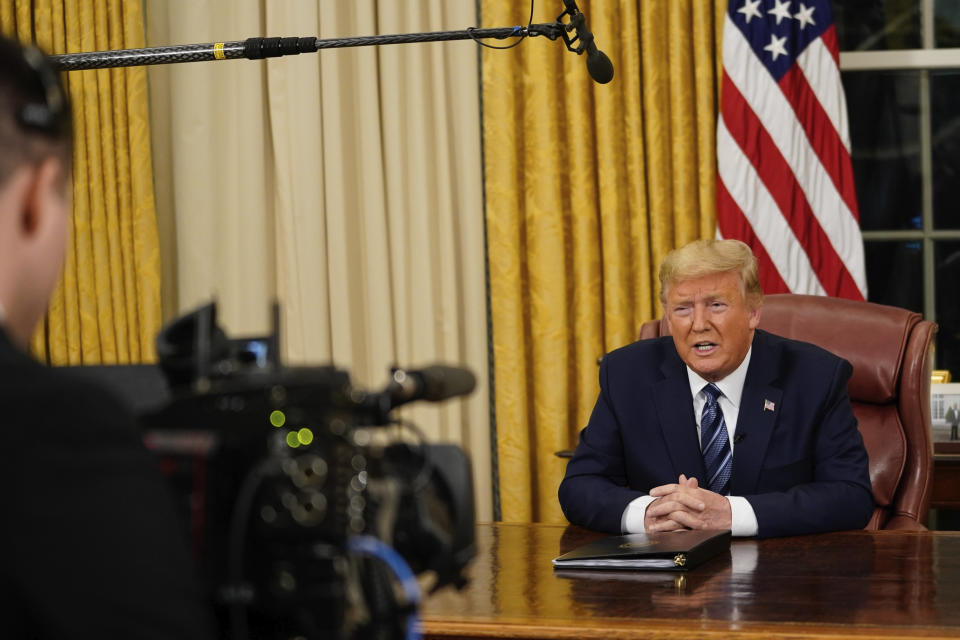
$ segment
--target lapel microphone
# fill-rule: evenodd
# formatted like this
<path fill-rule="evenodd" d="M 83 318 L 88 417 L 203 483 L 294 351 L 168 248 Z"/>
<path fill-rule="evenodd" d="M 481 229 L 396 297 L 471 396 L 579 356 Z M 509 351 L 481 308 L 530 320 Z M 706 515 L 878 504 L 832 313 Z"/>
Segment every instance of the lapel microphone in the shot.
<path fill-rule="evenodd" d="M 736 433 L 733 440 L 734 444 L 740 443 L 741 442 L 746 438 L 746 434 L 744 433 Z"/>

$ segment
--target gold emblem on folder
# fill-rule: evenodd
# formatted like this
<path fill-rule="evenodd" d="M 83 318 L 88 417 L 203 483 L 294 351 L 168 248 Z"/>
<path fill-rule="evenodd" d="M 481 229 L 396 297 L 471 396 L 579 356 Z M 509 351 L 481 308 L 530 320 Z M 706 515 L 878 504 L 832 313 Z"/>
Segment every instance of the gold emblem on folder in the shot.
<path fill-rule="evenodd" d="M 629 541 L 631 542 L 626 542 L 619 545 L 619 549 L 646 549 L 651 547 L 656 546 L 657 543 L 652 541 Z"/>
<path fill-rule="evenodd" d="M 687 559 L 685 553 L 680 553 L 676 555 L 673 559 L 675 566 L 682 567 L 686 566 Z"/>

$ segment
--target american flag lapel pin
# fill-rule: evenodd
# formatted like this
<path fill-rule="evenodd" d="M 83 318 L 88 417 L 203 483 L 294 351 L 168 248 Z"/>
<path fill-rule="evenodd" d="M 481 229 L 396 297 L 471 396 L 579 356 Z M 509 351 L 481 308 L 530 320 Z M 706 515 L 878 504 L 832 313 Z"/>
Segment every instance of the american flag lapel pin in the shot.
<path fill-rule="evenodd" d="M 769 411 L 774 412 L 775 410 L 775 404 L 771 400 L 767 399 L 764 400 L 764 405 L 763 410 L 765 411 Z"/>

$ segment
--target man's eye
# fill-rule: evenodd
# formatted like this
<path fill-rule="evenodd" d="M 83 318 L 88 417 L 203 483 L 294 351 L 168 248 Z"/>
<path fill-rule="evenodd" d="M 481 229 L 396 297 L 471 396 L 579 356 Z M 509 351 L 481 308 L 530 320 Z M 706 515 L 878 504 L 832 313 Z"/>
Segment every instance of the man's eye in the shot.
<path fill-rule="evenodd" d="M 687 315 L 690 311 L 691 307 L 687 306 L 683 306 L 679 307 L 674 307 L 673 314 L 682 315 Z"/>

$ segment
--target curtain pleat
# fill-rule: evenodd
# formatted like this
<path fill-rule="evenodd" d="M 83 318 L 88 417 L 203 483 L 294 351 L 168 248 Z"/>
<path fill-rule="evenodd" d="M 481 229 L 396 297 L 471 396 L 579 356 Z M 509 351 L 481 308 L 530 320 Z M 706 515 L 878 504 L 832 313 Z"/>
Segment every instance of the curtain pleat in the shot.
<path fill-rule="evenodd" d="M 141 67 L 65 73 L 62 77 L 73 109 L 74 146 L 73 173 L 73 211 L 68 252 L 61 281 L 52 297 L 48 314 L 31 339 L 31 349 L 38 358 L 54 364 L 123 364 L 153 361 L 153 341 L 160 324 L 160 264 L 153 191 L 145 70 Z M 142 47 L 145 39 L 140 0 L 0 0 L 0 29 L 24 42 L 33 42 L 51 54 Z"/>
<path fill-rule="evenodd" d="M 714 235 L 715 133 L 717 89 L 718 20 L 724 0 L 578 2 L 598 42 L 614 63 L 616 77 L 606 86 L 590 81 L 583 60 L 556 43 L 533 38 L 508 51 L 484 50 L 482 57 L 486 210 L 490 282 L 500 500 L 503 520 L 563 522 L 555 494 L 566 465 L 553 452 L 573 446 L 597 396 L 597 357 L 634 339 L 640 323 L 660 313 L 655 269 L 668 250 L 697 238 Z M 482 0 L 483 26 L 524 23 L 529 5 L 507 0 Z M 552 21 L 557 9 L 538 3 L 534 22 Z"/>

